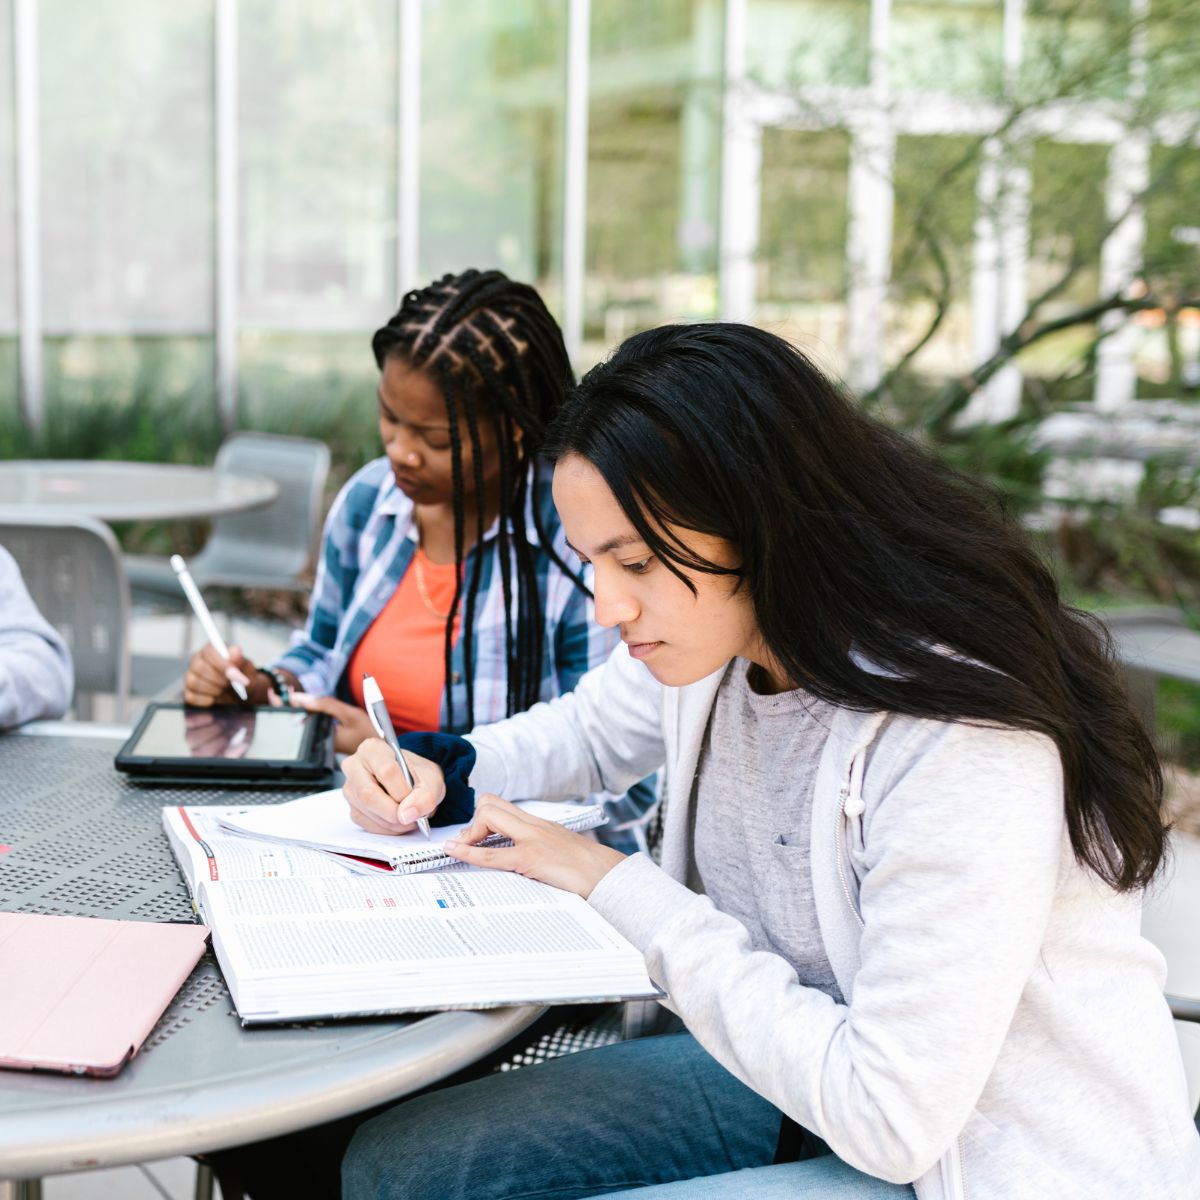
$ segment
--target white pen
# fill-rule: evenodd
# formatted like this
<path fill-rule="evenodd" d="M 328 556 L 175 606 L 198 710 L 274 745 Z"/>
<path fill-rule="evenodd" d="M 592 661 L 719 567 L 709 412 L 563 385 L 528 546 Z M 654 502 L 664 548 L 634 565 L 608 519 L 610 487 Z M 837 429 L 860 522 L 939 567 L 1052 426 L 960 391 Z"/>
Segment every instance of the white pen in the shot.
<path fill-rule="evenodd" d="M 401 750 L 381 691 L 377 683 L 370 674 L 364 673 L 363 684 L 363 698 L 368 715 L 377 734 L 389 746 L 396 758 L 410 791 L 415 788 L 415 780 Z M 428 817 L 418 816 L 417 825 L 428 841 L 432 841 Z"/>
<path fill-rule="evenodd" d="M 228 661 L 230 657 L 228 649 L 213 620 L 211 614 L 182 557 L 176 554 L 171 556 L 170 563 L 178 578 L 182 588 L 209 641 L 221 656 Z M 248 698 L 245 687 L 240 683 L 231 679 L 230 683 L 237 695 L 245 702 Z"/>

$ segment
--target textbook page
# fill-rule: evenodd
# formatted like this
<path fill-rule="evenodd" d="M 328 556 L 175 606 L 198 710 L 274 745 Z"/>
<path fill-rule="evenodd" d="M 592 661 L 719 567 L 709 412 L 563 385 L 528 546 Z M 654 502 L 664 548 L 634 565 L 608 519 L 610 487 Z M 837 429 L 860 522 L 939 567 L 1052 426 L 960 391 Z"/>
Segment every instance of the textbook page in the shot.
<path fill-rule="evenodd" d="M 442 851 L 441 844 L 467 827 L 461 824 L 432 827 L 429 840 L 418 830 L 398 835 L 373 834 L 354 824 L 340 788 L 276 805 L 252 807 L 218 818 L 225 828 L 285 845 L 302 846 L 335 853 L 352 855 L 385 863 L 400 873 L 451 868 L 458 863 Z M 520 801 L 519 809 L 579 831 L 595 828 L 608 820 L 599 805 Z M 507 839 L 493 838 L 487 844 L 508 844 Z"/>
<path fill-rule="evenodd" d="M 298 847 L 267 843 L 232 833 L 221 826 L 221 818 L 249 811 L 242 807 L 171 806 L 163 809 L 162 815 L 164 830 L 194 899 L 198 882 L 207 879 L 259 879 L 298 876 L 342 876 L 350 873 L 349 869 L 323 853 Z"/>
<path fill-rule="evenodd" d="M 357 875 L 320 852 L 270 844 L 227 832 L 218 821 L 234 808 L 164 808 L 163 823 L 198 907 L 212 931 L 214 947 L 243 1024 L 457 1008 L 656 997 L 662 994 L 647 976 L 642 955 L 576 895 L 509 873 L 468 867 L 403 876 Z"/>

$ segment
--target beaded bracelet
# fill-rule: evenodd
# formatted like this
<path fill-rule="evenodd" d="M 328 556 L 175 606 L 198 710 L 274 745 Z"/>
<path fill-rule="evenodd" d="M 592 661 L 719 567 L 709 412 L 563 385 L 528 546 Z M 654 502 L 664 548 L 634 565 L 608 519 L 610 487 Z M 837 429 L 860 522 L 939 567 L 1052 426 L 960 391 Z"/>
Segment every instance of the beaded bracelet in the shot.
<path fill-rule="evenodd" d="M 290 690 L 287 681 L 279 671 L 271 668 L 258 668 L 259 672 L 267 677 L 271 684 L 272 688 L 279 697 L 283 705 L 287 706 L 289 702 Z"/>

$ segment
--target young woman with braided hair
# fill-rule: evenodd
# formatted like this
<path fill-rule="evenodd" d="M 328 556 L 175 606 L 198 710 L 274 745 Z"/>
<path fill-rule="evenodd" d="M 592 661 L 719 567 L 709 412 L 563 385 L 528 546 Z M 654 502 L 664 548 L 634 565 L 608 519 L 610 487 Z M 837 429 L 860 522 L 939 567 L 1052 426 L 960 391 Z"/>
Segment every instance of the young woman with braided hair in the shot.
<path fill-rule="evenodd" d="M 248 688 L 251 704 L 279 703 L 281 691 L 296 705 L 329 713 L 337 720 L 337 750 L 350 753 L 373 732 L 363 706 L 362 681 L 365 672 L 378 680 L 397 730 L 463 732 L 569 691 L 586 671 L 606 658 L 617 638 L 595 624 L 581 566 L 565 542 L 549 491 L 550 467 L 538 457 L 546 429 L 574 380 L 560 329 L 535 290 L 496 271 L 467 270 L 406 294 L 398 311 L 373 337 L 373 352 L 381 373 L 378 392 L 379 428 L 386 453 L 357 472 L 339 493 L 327 520 L 307 626 L 270 668 L 260 671 L 236 645 L 225 661 L 209 646 L 193 656 L 185 679 L 184 700 L 198 706 L 238 703 L 229 681 L 236 678 Z M 649 801 L 649 787 L 631 793 L 617 817 L 633 815 Z"/>

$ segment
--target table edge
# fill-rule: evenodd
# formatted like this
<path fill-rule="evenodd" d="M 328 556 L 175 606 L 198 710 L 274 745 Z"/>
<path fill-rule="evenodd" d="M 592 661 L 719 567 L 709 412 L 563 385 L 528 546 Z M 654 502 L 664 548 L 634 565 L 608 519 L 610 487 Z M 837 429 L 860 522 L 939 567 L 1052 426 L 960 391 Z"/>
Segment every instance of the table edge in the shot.
<path fill-rule="evenodd" d="M 162 1088 L 138 1097 L 122 1097 L 103 1107 L 84 1103 L 63 1111 L 50 1129 L 42 1107 L 23 1115 L 6 1115 L 0 1134 L 0 1180 L 19 1179 L 129 1164 L 220 1149 L 309 1127 L 406 1095 L 472 1064 L 524 1030 L 546 1010 L 539 1005 L 484 1010 L 442 1012 L 413 1023 L 396 1034 L 398 1055 L 383 1054 L 378 1039 L 347 1053 L 321 1059 L 275 1078 L 275 1087 L 264 1088 L 261 1076 L 245 1077 L 224 1088 L 180 1085 L 173 1104 L 164 1104 Z M 420 1053 L 410 1043 L 420 1037 Z"/>

